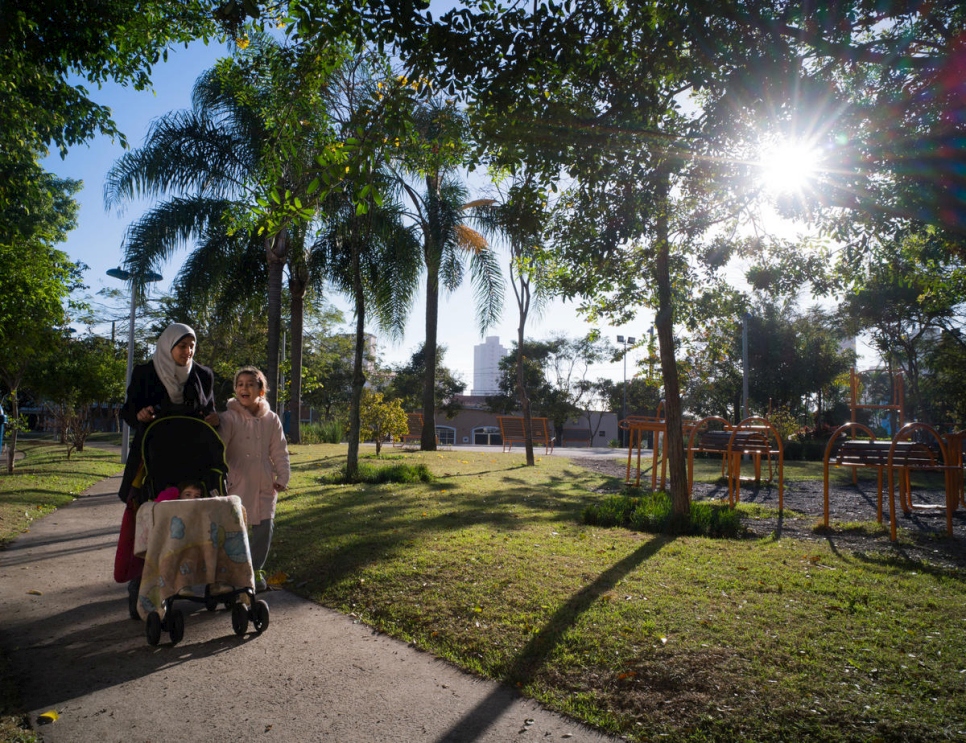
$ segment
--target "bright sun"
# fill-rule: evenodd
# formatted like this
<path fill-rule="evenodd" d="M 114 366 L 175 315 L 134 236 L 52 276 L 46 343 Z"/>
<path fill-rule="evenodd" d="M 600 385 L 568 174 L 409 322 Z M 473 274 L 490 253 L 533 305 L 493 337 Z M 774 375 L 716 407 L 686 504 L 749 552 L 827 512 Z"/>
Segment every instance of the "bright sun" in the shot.
<path fill-rule="evenodd" d="M 767 148 L 762 154 L 760 161 L 762 185 L 766 190 L 774 195 L 783 195 L 799 193 L 806 189 L 813 181 L 818 169 L 819 153 L 813 146 L 804 142 L 783 141 Z"/>

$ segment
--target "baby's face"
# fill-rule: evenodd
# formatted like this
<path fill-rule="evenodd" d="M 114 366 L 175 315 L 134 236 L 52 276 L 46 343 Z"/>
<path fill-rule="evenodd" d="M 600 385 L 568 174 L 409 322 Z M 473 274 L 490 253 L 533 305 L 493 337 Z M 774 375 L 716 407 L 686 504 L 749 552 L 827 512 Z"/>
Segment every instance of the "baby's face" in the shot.
<path fill-rule="evenodd" d="M 194 486 L 186 486 L 179 497 L 182 499 L 197 499 L 203 497 L 203 493 L 198 487 Z"/>

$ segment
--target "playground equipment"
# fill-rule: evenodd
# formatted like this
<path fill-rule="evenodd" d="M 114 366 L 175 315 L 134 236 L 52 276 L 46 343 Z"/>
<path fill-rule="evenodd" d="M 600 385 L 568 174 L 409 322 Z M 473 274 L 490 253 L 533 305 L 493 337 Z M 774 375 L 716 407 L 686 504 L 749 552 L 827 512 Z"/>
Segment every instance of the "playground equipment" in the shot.
<path fill-rule="evenodd" d="M 619 427 L 627 432 L 628 448 L 627 468 L 625 482 L 631 485 L 631 466 L 633 451 L 637 451 L 635 486 L 639 488 L 641 477 L 641 452 L 645 435 L 650 432 L 653 436 L 652 449 L 651 485 L 652 492 L 657 489 L 657 469 L 659 460 L 661 467 L 661 488 L 665 488 L 667 463 L 666 440 L 667 426 L 664 409 L 665 402 L 660 400 L 654 416 L 628 416 L 619 422 Z"/>
<path fill-rule="evenodd" d="M 947 534 L 952 535 L 952 515 L 961 500 L 962 466 L 961 443 L 959 456 L 950 453 L 948 443 L 933 427 L 923 423 L 907 423 L 891 439 L 877 440 L 869 427 L 857 423 L 847 423 L 834 431 L 826 447 L 823 466 L 824 498 L 824 525 L 829 526 L 829 465 L 852 467 L 854 479 L 859 468 L 872 468 L 877 470 L 877 521 L 883 523 L 883 476 L 887 476 L 889 494 L 890 530 L 892 542 L 897 539 L 896 508 L 896 488 L 897 484 L 900 507 L 908 517 L 914 510 L 935 511 L 937 507 L 913 504 L 911 496 L 911 472 L 937 471 L 944 474 L 946 500 L 944 506 L 947 525 Z M 844 434 L 852 437 L 840 442 Z M 918 441 L 911 438 L 918 433 Z M 959 442 L 963 434 L 956 434 Z"/>
<path fill-rule="evenodd" d="M 688 483 L 689 493 L 693 488 L 693 462 L 695 453 L 712 453 L 722 455 L 722 473 L 727 475 L 728 483 L 729 504 L 733 507 L 740 501 L 741 471 L 742 459 L 748 456 L 754 463 L 755 482 L 761 482 L 762 457 L 767 461 L 769 469 L 768 483 L 774 479 L 773 457 L 777 464 L 778 480 L 779 512 L 783 512 L 783 444 L 776 430 L 765 417 L 750 417 L 733 426 L 721 417 L 713 416 L 701 420 L 692 425 L 688 438 Z M 720 425 L 720 429 L 709 429 L 710 424 Z"/>
<path fill-rule="evenodd" d="M 843 466 L 852 468 L 852 482 L 858 484 L 858 468 L 871 468 L 877 471 L 877 519 L 880 524 L 883 518 L 883 478 L 888 478 L 891 540 L 896 541 L 897 532 L 895 500 L 897 484 L 900 507 L 907 516 L 915 510 L 935 511 L 938 507 L 913 504 L 911 493 L 911 477 L 913 472 L 943 472 L 945 488 L 945 509 L 947 534 L 952 535 L 952 514 L 961 503 L 964 507 L 963 448 L 966 432 L 958 432 L 944 437 L 927 423 L 905 423 L 904 390 L 901 373 L 893 373 L 890 403 L 872 404 L 859 402 L 857 373 L 853 367 L 850 375 L 851 397 L 851 421 L 837 428 L 830 436 L 823 459 L 824 505 L 824 525 L 829 526 L 829 466 Z M 857 421 L 858 410 L 891 410 L 898 418 L 898 429 L 890 439 L 877 439 L 871 428 Z"/>
<path fill-rule="evenodd" d="M 891 411 L 898 417 L 896 430 L 905 425 L 904 383 L 902 372 L 893 372 L 891 380 L 890 402 L 881 404 L 863 403 L 859 402 L 859 375 L 854 367 L 850 371 L 850 397 L 851 423 L 858 423 L 858 410 L 879 410 Z"/>

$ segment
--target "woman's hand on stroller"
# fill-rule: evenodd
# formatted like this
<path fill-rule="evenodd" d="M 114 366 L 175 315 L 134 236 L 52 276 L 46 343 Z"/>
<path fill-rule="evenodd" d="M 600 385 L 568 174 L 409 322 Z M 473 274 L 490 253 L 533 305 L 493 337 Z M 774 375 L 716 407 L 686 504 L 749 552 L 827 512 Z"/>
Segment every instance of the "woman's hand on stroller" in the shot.
<path fill-rule="evenodd" d="M 154 406 L 148 406 L 139 410 L 136 417 L 139 422 L 146 423 L 153 421 L 156 416 L 156 414 Z"/>
<path fill-rule="evenodd" d="M 214 427 L 219 427 L 220 419 L 217 413 L 213 411 L 205 417 L 205 422 Z"/>

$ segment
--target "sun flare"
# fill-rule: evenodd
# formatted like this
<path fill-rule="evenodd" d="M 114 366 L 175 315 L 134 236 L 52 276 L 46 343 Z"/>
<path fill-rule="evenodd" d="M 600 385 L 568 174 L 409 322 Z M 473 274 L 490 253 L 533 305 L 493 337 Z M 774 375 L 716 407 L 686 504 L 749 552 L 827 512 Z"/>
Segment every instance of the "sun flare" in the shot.
<path fill-rule="evenodd" d="M 783 141 L 768 148 L 763 152 L 760 161 L 762 184 L 765 190 L 775 195 L 799 193 L 807 189 L 814 180 L 818 170 L 820 156 L 818 150 L 809 144 L 801 141 Z"/>

